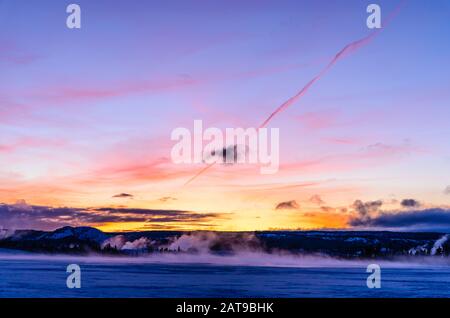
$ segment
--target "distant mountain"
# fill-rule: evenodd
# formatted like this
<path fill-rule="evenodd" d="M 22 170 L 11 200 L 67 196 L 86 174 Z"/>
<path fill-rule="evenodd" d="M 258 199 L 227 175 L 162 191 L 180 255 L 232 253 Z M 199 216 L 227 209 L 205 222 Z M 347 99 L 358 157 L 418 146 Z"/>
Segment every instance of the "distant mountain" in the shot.
<path fill-rule="evenodd" d="M 74 227 L 66 226 L 51 232 L 28 230 L 19 230 L 14 232 L 7 238 L 14 241 L 24 241 L 31 240 L 29 241 L 42 240 L 54 240 L 71 239 L 75 239 L 93 241 L 100 243 L 107 239 L 110 235 L 107 234 L 95 228 L 89 227 Z"/>
<path fill-rule="evenodd" d="M 79 240 L 86 240 L 95 242 L 100 244 L 111 236 L 95 228 L 89 227 L 75 227 L 77 228 L 69 227 L 64 227 L 49 233 L 45 233 L 37 239 L 59 240 L 69 238 L 75 238 Z"/>
<path fill-rule="evenodd" d="M 100 244 L 112 235 L 91 227 L 63 227 L 51 232 L 31 230 L 24 230 L 8 231 L 6 235 L 4 231 L 0 238 L 0 247 L 26 250 L 39 252 L 60 253 L 84 253 L 94 251 L 98 251 Z"/>
<path fill-rule="evenodd" d="M 253 232 L 214 232 L 196 231 L 192 232 L 164 231 L 131 232 L 121 233 L 106 233 L 91 227 L 65 227 L 52 231 L 18 230 L 14 231 L 0 230 L 0 248 L 17 249 L 43 253 L 59 253 L 82 254 L 87 253 L 137 255 L 149 253 L 215 253 L 220 254 L 237 253 L 245 251 L 257 251 L 269 253 L 277 251 L 282 251 L 298 254 L 322 254 L 346 258 L 364 258 L 381 257 L 385 258 L 402 255 L 437 255 L 448 256 L 450 252 L 450 235 L 445 233 L 401 232 L 355 231 L 275 231 Z"/>

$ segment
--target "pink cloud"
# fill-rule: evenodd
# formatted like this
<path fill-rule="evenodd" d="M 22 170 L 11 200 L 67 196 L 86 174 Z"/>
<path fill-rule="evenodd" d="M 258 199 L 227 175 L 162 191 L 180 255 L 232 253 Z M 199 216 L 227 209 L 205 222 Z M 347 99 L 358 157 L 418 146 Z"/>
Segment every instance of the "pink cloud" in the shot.
<path fill-rule="evenodd" d="M 16 140 L 12 142 L 5 144 L 0 144 L 0 153 L 12 153 L 20 149 L 27 148 L 34 148 L 57 147 L 61 147 L 65 145 L 66 141 L 59 139 L 40 138 L 34 137 L 21 137 Z"/>
<path fill-rule="evenodd" d="M 58 85 L 37 90 L 27 95 L 36 98 L 42 102 L 59 103 L 66 103 L 92 101 L 110 98 L 129 96 L 136 94 L 155 93 L 177 89 L 193 85 L 200 83 L 200 80 L 184 77 L 150 81 L 131 81 L 107 85 L 99 83 L 95 84 L 66 86 L 67 85 Z"/>
<path fill-rule="evenodd" d="M 0 63 L 4 62 L 16 65 L 25 65 L 33 62 L 40 58 L 38 57 L 40 56 L 25 51 L 24 49 L 20 48 L 14 43 L 2 43 L 0 46 Z"/>

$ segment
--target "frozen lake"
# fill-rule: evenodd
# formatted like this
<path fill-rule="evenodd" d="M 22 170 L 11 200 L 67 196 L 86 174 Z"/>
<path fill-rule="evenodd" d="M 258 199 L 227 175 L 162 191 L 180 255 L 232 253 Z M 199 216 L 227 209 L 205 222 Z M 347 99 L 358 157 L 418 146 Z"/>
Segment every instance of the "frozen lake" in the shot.
<path fill-rule="evenodd" d="M 423 265 L 419 266 L 382 266 L 381 289 L 369 289 L 366 285 L 367 272 L 363 263 L 350 263 L 348 267 L 341 263 L 335 267 L 331 264 L 324 266 L 261 266 L 232 264 L 222 265 L 215 263 L 203 264 L 183 262 L 179 263 L 159 261 L 142 261 L 138 259 L 113 261 L 96 257 L 36 257 L 32 255 L 4 255 L 0 254 L 0 297 L 450 297 L 450 268 L 446 266 Z M 66 288 L 66 265 L 77 262 L 81 268 L 81 289 Z"/>

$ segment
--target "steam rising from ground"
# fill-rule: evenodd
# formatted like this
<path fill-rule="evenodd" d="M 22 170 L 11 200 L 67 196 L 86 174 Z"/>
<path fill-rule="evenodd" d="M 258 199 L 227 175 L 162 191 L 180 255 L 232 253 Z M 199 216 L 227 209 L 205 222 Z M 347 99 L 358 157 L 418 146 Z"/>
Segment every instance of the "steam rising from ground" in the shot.
<path fill-rule="evenodd" d="M 151 245 L 152 245 L 153 242 L 148 239 L 144 237 L 142 237 L 136 240 L 132 241 L 127 241 L 127 239 L 122 235 L 117 235 L 106 240 L 101 244 L 101 248 L 104 249 L 107 247 L 115 248 L 115 249 L 123 251 L 130 250 L 139 250 L 144 249 Z"/>
<path fill-rule="evenodd" d="M 442 237 L 434 243 L 434 245 L 431 250 L 430 254 L 432 255 L 436 255 L 436 254 L 439 250 L 443 249 L 443 244 L 448 240 L 448 236 L 450 235 L 445 235 Z"/>
<path fill-rule="evenodd" d="M 83 263 L 140 264 L 206 264 L 220 266 L 256 266 L 279 267 L 317 268 L 326 267 L 334 268 L 357 267 L 365 267 L 369 264 L 375 263 L 385 267 L 402 268 L 450 266 L 450 258 L 436 256 L 405 256 L 388 259 L 344 259 L 318 254 L 312 255 L 296 254 L 286 251 L 277 250 L 270 252 L 266 250 L 259 239 L 252 233 L 222 233 L 218 234 L 214 232 L 194 232 L 169 239 L 166 245 L 161 245 L 144 237 L 135 240 L 127 241 L 126 236 L 120 235 L 109 238 L 102 243 L 102 248 L 114 248 L 121 251 L 132 251 L 152 248 L 159 252 L 142 254 L 138 257 L 126 256 L 102 256 L 95 254 L 88 256 L 58 255 L 44 255 L 11 250 L 0 250 L 0 260 L 10 259 L 33 260 L 40 259 L 57 260 L 66 262 L 70 261 Z M 447 234 L 435 242 L 430 254 L 435 255 L 447 240 Z"/>
<path fill-rule="evenodd" d="M 184 252 L 202 254 L 217 251 L 225 251 L 231 253 L 246 251 L 262 251 L 262 245 L 259 239 L 252 233 L 227 233 L 205 232 L 193 232 L 189 234 L 184 234 L 179 237 L 172 237 L 167 244 L 162 244 L 144 237 L 130 241 L 123 235 L 117 235 L 107 239 L 101 244 L 101 249 L 113 248 L 119 251 L 157 250 L 168 252 Z"/>
<path fill-rule="evenodd" d="M 170 251 L 194 252 L 202 254 L 217 250 L 226 251 L 233 253 L 262 251 L 262 245 L 258 238 L 252 233 L 220 233 L 220 235 L 215 232 L 195 232 L 191 234 L 184 234 L 178 238 L 173 238 L 167 248 Z"/>
<path fill-rule="evenodd" d="M 20 251 L 7 251 L 0 249 L 0 261 L 5 260 L 21 260 L 25 261 L 42 260 L 93 264 L 98 263 L 119 264 L 171 264 L 225 266 L 244 266 L 267 267 L 310 268 L 364 268 L 373 263 L 377 264 L 385 268 L 407 268 L 430 267 L 446 267 L 450 266 L 450 259 L 443 257 L 398 257 L 394 259 L 388 260 L 364 259 L 366 260 L 348 260 L 335 258 L 322 255 L 297 255 L 286 253 L 242 252 L 231 255 L 220 255 L 208 253 L 194 254 L 185 253 L 175 254 L 151 254 L 139 257 L 107 256 L 92 255 L 88 256 L 56 255 L 48 255 L 28 253 Z"/>

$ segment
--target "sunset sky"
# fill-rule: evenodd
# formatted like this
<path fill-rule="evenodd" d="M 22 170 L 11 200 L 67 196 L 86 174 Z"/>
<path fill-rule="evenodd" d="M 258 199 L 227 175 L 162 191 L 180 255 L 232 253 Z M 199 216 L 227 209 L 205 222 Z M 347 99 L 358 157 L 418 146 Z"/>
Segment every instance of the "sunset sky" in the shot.
<path fill-rule="evenodd" d="M 81 29 L 67 29 L 66 1 L 0 0 L 0 227 L 53 229 L 65 225 L 88 225 L 109 231 L 162 229 L 239 230 L 340 228 L 433 228 L 439 218 L 450 227 L 450 39 L 450 2 L 445 0 L 427 1 L 411 0 L 398 7 L 401 1 L 257 1 L 132 1 L 74 0 L 81 8 Z M 203 164 L 173 164 L 170 155 L 172 146 L 171 131 L 178 127 L 193 129 L 194 119 L 202 120 L 205 127 L 257 127 L 280 105 L 294 95 L 326 66 L 343 47 L 374 32 L 366 27 L 366 6 L 374 2 L 382 7 L 382 20 L 399 7 L 398 12 L 376 37 L 341 59 L 295 103 L 272 120 L 267 128 L 280 128 L 280 168 L 277 174 L 262 175 L 258 165 L 215 165 L 186 186 L 187 180 L 204 168 Z"/>

